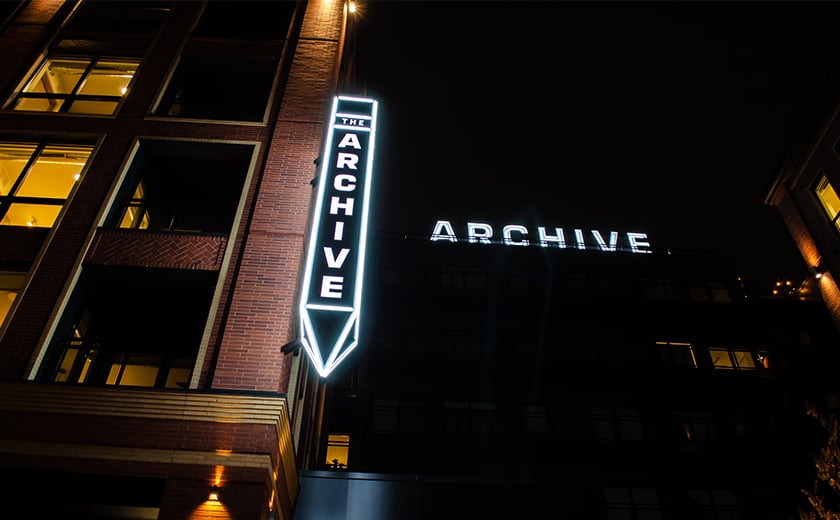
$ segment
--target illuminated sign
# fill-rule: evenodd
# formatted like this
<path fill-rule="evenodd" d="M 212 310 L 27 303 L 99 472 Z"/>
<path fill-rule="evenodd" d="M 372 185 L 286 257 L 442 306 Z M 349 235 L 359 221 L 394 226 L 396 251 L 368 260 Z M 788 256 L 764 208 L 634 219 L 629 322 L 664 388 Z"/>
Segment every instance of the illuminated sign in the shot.
<path fill-rule="evenodd" d="M 529 246 L 532 242 L 541 247 L 548 247 L 567 248 L 567 238 L 564 229 L 559 227 L 549 228 L 538 226 L 535 238 L 529 238 L 530 234 L 526 226 L 513 224 L 503 226 L 501 234 L 501 240 L 494 238 L 494 229 L 490 224 L 478 222 L 468 222 L 466 226 L 467 232 L 466 240 L 470 243 L 490 244 L 495 242 L 515 246 Z M 591 249 L 595 247 L 602 251 L 613 252 L 617 250 L 628 250 L 633 253 L 652 253 L 646 233 L 628 232 L 622 235 L 615 231 L 610 231 L 606 237 L 598 230 L 591 230 L 586 234 L 583 229 L 574 228 L 572 234 L 570 247 L 577 249 Z M 450 221 L 446 220 L 437 220 L 430 237 L 430 241 L 441 241 L 458 242 L 458 238 Z M 623 244 L 618 244 L 621 236 Z"/>
<path fill-rule="evenodd" d="M 368 215 L 370 183 L 373 160 L 377 102 L 371 99 L 342 96 L 336 96 L 333 102 L 319 178 L 299 306 L 301 343 L 319 374 L 325 378 L 356 346 L 358 341 Z"/>

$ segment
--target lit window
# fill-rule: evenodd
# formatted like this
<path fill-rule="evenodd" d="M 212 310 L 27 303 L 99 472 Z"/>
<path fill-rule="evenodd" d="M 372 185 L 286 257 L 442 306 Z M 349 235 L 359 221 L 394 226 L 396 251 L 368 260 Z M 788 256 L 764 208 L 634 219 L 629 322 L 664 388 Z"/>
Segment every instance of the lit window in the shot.
<path fill-rule="evenodd" d="M 82 274 L 62 316 L 39 374 L 40 381 L 76 384 L 171 388 L 188 388 L 205 327 L 216 280 L 216 273 L 191 271 L 165 277 L 147 270 L 123 269 L 102 269 L 88 265 Z"/>
<path fill-rule="evenodd" d="M 756 364 L 752 354 L 749 350 L 745 349 L 727 348 L 714 347 L 708 349 L 713 365 L 715 369 L 732 370 L 756 370 Z"/>
<path fill-rule="evenodd" d="M 17 272 L 10 272 L 0 271 L 0 324 L 2 324 L 8 315 L 23 283 L 25 277 L 25 273 Z"/>
<path fill-rule="evenodd" d="M 36 227 L 52 227 L 66 200 L 82 172 L 93 149 L 93 146 L 37 143 L 8 143 L 0 143 L 0 225 Z"/>
<path fill-rule="evenodd" d="M 326 461 L 327 466 L 332 469 L 340 469 L 347 468 L 348 463 L 350 440 L 350 436 L 345 434 L 329 434 L 328 439 Z"/>
<path fill-rule="evenodd" d="M 13 102 L 11 108 L 17 110 L 47 112 L 61 112 L 104 115 L 113 114 L 129 87 L 139 64 L 138 60 L 85 57 L 51 57 L 46 59 L 29 80 Z"/>
<path fill-rule="evenodd" d="M 818 182 L 815 191 L 820 202 L 828 217 L 837 230 L 840 230 L 840 220 L 837 219 L 840 217 L 840 198 L 832 185 L 823 172 Z"/>

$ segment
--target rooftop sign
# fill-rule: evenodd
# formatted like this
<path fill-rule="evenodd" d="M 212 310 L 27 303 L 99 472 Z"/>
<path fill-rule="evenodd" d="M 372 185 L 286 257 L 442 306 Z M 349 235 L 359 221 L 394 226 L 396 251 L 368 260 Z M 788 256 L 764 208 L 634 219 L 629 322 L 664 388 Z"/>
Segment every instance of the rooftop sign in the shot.
<path fill-rule="evenodd" d="M 342 96 L 334 97 L 325 143 L 311 228 L 299 308 L 301 343 L 320 376 L 325 377 L 357 346 L 363 282 L 370 185 L 374 148 L 377 102 L 371 99 Z"/>
<path fill-rule="evenodd" d="M 466 226 L 467 232 L 466 240 L 470 243 L 490 244 L 495 242 L 513 246 L 529 246 L 532 242 L 539 246 L 560 248 L 591 249 L 597 247 L 600 251 L 615 252 L 617 249 L 634 253 L 652 253 L 646 233 L 632 232 L 621 234 L 616 231 L 611 231 L 606 236 L 598 230 L 590 230 L 586 234 L 583 229 L 573 229 L 568 239 L 572 243 L 567 245 L 567 235 L 562 227 L 547 228 L 539 225 L 535 234 L 530 233 L 526 226 L 515 224 L 504 225 L 501 230 L 501 238 L 496 238 L 493 226 L 482 222 L 468 222 Z M 449 220 L 437 220 L 430 237 L 430 241 L 440 241 L 459 242 L 453 227 Z"/>

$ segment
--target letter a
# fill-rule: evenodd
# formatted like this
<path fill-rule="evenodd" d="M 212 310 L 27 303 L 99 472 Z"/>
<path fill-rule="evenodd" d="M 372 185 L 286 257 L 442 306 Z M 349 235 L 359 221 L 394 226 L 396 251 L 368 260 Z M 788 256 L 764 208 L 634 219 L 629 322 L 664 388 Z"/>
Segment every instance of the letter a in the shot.
<path fill-rule="evenodd" d="M 337 144 L 338 148 L 345 148 L 349 146 L 358 149 L 362 148 L 359 142 L 357 135 L 353 133 L 347 133 L 342 139 L 338 145 Z"/>
<path fill-rule="evenodd" d="M 430 238 L 431 241 L 446 240 L 453 242 L 458 242 L 453 229 L 449 221 L 439 220 L 435 225 L 434 229 Z"/>

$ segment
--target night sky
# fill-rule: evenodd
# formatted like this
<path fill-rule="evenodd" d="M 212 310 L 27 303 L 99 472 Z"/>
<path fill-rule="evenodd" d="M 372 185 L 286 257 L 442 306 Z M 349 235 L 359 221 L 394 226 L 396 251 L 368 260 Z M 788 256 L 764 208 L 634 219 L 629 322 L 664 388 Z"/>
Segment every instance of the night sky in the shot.
<path fill-rule="evenodd" d="M 371 232 L 427 241 L 437 219 L 450 220 L 458 231 L 469 221 L 489 222 L 499 231 L 504 224 L 556 227 L 647 233 L 654 251 L 720 251 L 749 285 L 768 287 L 780 276 L 801 280 L 808 274 L 776 209 L 763 203 L 793 141 L 811 111 L 840 55 L 836 34 L 840 2 L 526 2 L 360 1 L 356 28 L 356 73 L 362 92 L 380 101 Z"/>

